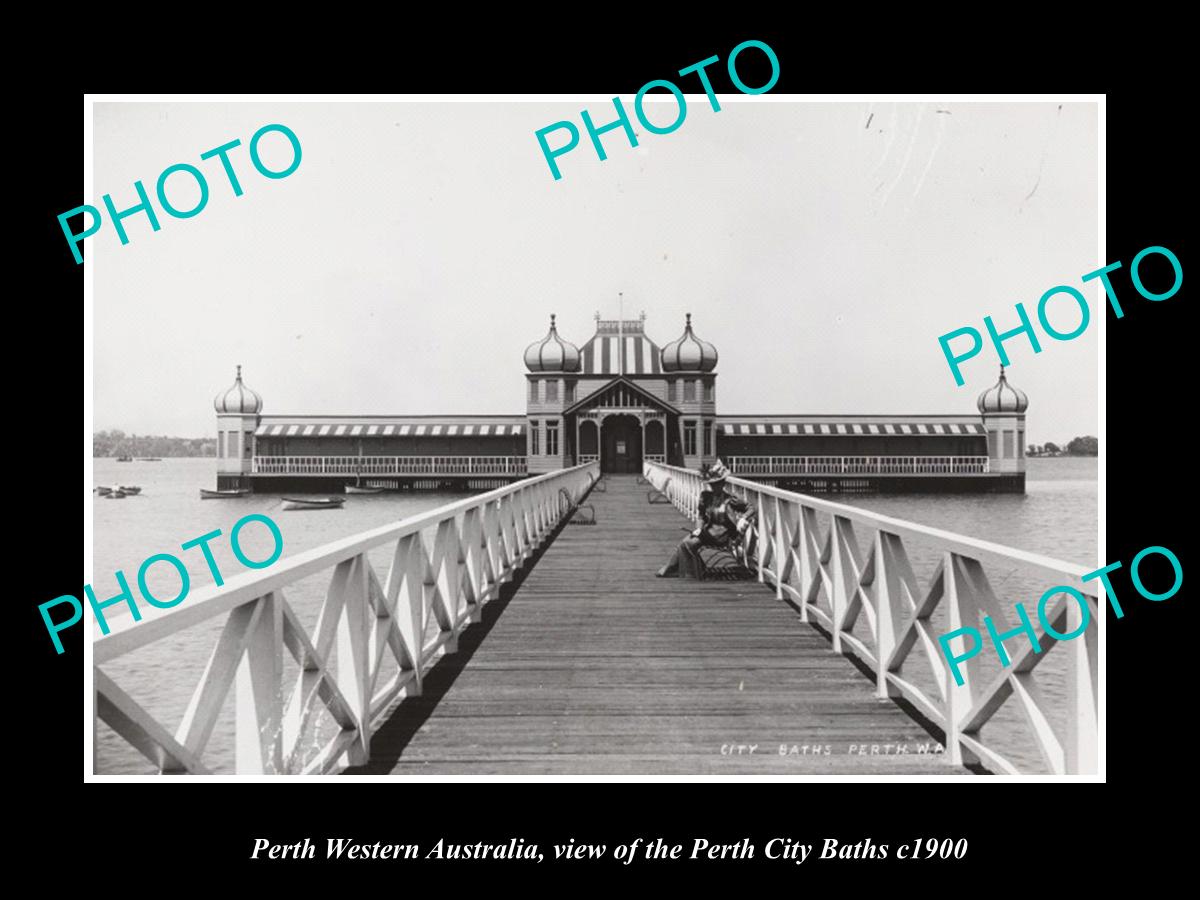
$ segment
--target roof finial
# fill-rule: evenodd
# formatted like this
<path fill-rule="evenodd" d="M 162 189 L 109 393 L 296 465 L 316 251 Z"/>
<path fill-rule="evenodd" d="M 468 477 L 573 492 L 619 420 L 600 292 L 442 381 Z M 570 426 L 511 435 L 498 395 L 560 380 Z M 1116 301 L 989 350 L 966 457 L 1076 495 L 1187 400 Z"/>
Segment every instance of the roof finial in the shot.
<path fill-rule="evenodd" d="M 236 380 L 239 381 L 241 380 L 241 371 L 242 367 L 241 364 L 236 364 Z"/>
<path fill-rule="evenodd" d="M 1001 362 L 1000 369 L 1000 378 L 1002 381 L 1005 377 L 1005 365 Z"/>
<path fill-rule="evenodd" d="M 552 331 L 555 327 L 555 323 L 556 317 L 555 313 L 550 315 L 551 323 L 551 327 Z"/>
<path fill-rule="evenodd" d="M 599 323 L 601 319 L 601 315 L 598 309 L 594 315 L 594 319 L 595 319 L 597 323 Z"/>
<path fill-rule="evenodd" d="M 625 363 L 623 324 L 624 326 L 623 311 L 623 291 L 618 292 L 619 299 L 618 322 L 618 366 L 619 374 L 623 376 Z"/>
<path fill-rule="evenodd" d="M 689 311 L 686 315 L 686 327 L 691 328 L 691 315 L 692 315 Z"/>

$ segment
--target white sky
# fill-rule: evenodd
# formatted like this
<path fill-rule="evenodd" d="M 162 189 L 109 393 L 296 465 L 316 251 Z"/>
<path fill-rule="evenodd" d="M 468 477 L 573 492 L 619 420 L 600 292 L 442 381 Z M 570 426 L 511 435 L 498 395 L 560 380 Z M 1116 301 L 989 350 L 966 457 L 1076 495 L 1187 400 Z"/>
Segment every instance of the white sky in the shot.
<path fill-rule="evenodd" d="M 96 104 L 94 206 L 109 192 L 119 210 L 135 204 L 134 179 L 152 194 L 159 172 L 175 162 L 191 162 L 207 174 L 211 194 L 207 208 L 190 220 L 161 217 L 156 234 L 141 213 L 124 221 L 132 242 L 122 248 L 109 221 L 85 246 L 95 273 L 95 428 L 189 436 L 215 434 L 212 397 L 231 383 L 236 362 L 271 414 L 523 413 L 523 348 L 545 334 L 552 311 L 565 338 L 581 345 L 593 332 L 595 310 L 614 318 L 622 290 L 627 318 L 645 310 L 647 334 L 661 345 L 679 336 L 688 311 L 698 334 L 718 347 L 717 413 L 971 413 L 976 395 L 997 379 L 991 346 L 963 367 L 966 386 L 956 387 L 936 337 L 991 314 L 1003 330 L 1017 325 L 1014 303 L 1022 300 L 1033 319 L 1040 294 L 1058 283 L 1082 289 L 1092 305 L 1092 324 L 1081 338 L 1061 343 L 1040 334 L 1044 352 L 1035 355 L 1024 338 L 1009 341 L 1010 380 L 1030 395 L 1027 439 L 1035 443 L 1097 433 L 1096 340 L 1104 305 L 1097 281 L 1084 289 L 1079 276 L 1098 267 L 1096 113 L 1094 104 L 808 103 L 722 96 L 717 114 L 700 95 L 688 97 L 688 118 L 672 135 L 640 133 L 640 147 L 631 149 L 620 129 L 603 136 L 609 160 L 598 162 L 584 131 L 579 148 L 559 159 L 563 180 L 553 180 L 533 133 L 589 109 L 598 125 L 611 120 L 611 102 L 441 103 Z M 303 144 L 303 163 L 286 179 L 266 180 L 249 163 L 248 139 L 264 123 L 289 125 Z M 245 193 L 235 199 L 217 160 L 200 162 L 200 153 L 235 138 L 243 140 L 231 157 Z M 276 133 L 261 144 L 267 164 L 281 169 L 290 158 L 285 139 Z M 195 203 L 187 176 L 174 175 L 168 195 L 182 209 Z M 1050 321 L 1071 331 L 1079 315 L 1061 297 Z M 671 121 L 670 102 L 650 112 L 653 122 Z"/>

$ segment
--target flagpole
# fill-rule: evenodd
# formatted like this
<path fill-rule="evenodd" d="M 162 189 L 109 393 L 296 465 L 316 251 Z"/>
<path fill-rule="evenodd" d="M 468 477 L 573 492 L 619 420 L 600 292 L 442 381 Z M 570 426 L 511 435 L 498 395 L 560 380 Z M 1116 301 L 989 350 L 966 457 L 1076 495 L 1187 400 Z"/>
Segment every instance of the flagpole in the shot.
<path fill-rule="evenodd" d="M 623 292 L 619 292 L 619 307 L 618 328 L 619 344 L 618 342 L 619 352 L 619 375 L 624 376 L 624 366 L 625 362 L 624 355 L 623 326 Z"/>

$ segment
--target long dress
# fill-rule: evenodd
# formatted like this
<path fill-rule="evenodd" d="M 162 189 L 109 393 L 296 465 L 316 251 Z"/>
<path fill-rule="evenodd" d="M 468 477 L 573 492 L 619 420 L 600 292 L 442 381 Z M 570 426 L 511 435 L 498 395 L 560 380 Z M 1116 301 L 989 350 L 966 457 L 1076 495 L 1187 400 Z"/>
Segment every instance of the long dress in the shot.
<path fill-rule="evenodd" d="M 700 552 L 702 547 L 727 548 L 737 533 L 737 519 L 750 508 L 742 499 L 729 494 L 704 491 L 701 495 L 699 505 L 701 522 L 697 529 L 682 540 L 670 560 L 657 573 L 659 577 L 673 577 L 702 579 L 707 569 Z"/>

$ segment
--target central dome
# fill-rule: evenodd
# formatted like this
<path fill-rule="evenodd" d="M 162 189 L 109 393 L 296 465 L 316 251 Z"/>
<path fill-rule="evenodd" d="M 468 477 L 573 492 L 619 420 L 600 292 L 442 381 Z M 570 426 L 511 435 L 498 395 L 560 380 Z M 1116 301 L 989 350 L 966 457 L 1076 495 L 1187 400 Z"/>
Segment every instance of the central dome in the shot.
<path fill-rule="evenodd" d="M 550 318 L 550 328 L 546 337 L 529 345 L 524 354 L 524 361 L 529 371 L 564 372 L 575 372 L 580 369 L 581 359 L 580 352 L 577 346 L 560 338 L 557 332 L 555 322 L 556 317 L 552 314 Z"/>
<path fill-rule="evenodd" d="M 1002 364 L 998 383 L 982 392 L 977 399 L 977 407 L 982 414 L 1019 414 L 1024 413 L 1028 406 L 1028 398 L 1024 392 L 1008 384 Z"/>
<path fill-rule="evenodd" d="M 711 372 L 715 367 L 718 360 L 717 349 L 710 343 L 702 340 L 694 335 L 691 325 L 691 313 L 686 315 L 685 332 L 680 338 L 664 346 L 661 352 L 662 369 L 666 372 L 685 371 L 696 371 Z"/>

